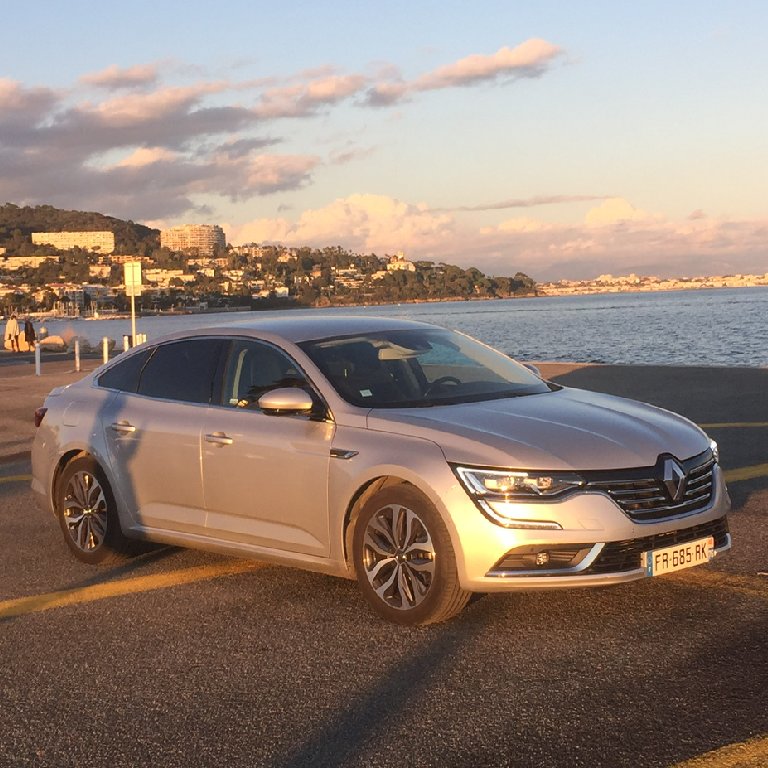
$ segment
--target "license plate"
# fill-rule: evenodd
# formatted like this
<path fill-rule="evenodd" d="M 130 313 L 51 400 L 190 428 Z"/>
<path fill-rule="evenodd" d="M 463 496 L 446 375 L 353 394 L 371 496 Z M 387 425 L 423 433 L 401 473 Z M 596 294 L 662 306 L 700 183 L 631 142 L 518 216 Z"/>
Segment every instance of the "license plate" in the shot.
<path fill-rule="evenodd" d="M 714 556 L 714 537 L 711 536 L 686 543 L 649 551 L 643 553 L 643 565 L 648 576 L 656 576 L 680 570 L 709 562 Z"/>

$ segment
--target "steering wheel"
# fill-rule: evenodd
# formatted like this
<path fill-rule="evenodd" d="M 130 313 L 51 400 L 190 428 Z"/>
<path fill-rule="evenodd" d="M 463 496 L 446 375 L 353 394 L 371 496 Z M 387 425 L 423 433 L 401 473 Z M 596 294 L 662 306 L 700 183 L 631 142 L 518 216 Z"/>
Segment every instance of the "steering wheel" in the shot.
<path fill-rule="evenodd" d="M 442 376 L 433 381 L 426 389 L 424 393 L 425 397 L 429 396 L 434 390 L 441 387 L 446 384 L 450 384 L 453 386 L 457 386 L 461 384 L 461 381 L 457 378 L 453 376 Z"/>

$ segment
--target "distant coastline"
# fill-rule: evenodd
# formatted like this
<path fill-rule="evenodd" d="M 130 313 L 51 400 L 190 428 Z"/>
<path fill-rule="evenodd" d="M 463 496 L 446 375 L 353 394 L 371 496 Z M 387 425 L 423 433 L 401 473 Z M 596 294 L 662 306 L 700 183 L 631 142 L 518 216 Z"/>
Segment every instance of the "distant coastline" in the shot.
<path fill-rule="evenodd" d="M 763 275 L 747 275 L 705 276 L 674 278 L 661 278 L 654 276 L 639 276 L 632 274 L 625 276 L 602 275 L 595 279 L 581 281 L 563 280 L 538 284 L 539 293 L 548 296 L 565 295 L 570 296 L 579 295 L 663 291 L 693 290 L 727 288 L 751 288 L 768 286 L 768 271 Z"/>
<path fill-rule="evenodd" d="M 675 279 L 641 278 L 641 283 L 628 282 L 628 278 L 615 278 L 616 283 L 603 283 L 596 281 L 563 281 L 539 284 L 536 292 L 514 296 L 482 296 L 427 298 L 412 298 L 395 301 L 348 301 L 311 306 L 303 306 L 292 302 L 278 306 L 265 302 L 261 308 L 256 301 L 254 306 L 212 307 L 187 307 L 179 309 L 157 310 L 137 308 L 136 316 L 148 318 L 281 310 L 314 310 L 395 306 L 477 302 L 491 302 L 564 296 L 576 297 L 581 296 L 662 292 L 757 288 L 768 287 L 768 273 L 763 276 L 704 277 Z M 39 320 L 123 320 L 131 317 L 129 312 L 98 310 L 88 314 L 65 314 L 48 311 L 31 311 L 25 314 Z"/>

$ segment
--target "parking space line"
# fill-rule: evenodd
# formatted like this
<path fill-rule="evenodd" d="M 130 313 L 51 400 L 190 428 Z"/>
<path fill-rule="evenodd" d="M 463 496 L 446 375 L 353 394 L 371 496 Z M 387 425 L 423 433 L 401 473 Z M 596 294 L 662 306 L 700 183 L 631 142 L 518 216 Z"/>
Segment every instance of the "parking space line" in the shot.
<path fill-rule="evenodd" d="M 264 564 L 253 561 L 236 560 L 215 565 L 200 566 L 171 572 L 120 580 L 71 589 L 8 600 L 0 602 L 0 619 L 20 616 L 62 607 L 87 603 L 103 599 L 173 587 L 194 582 L 242 573 L 260 568 Z"/>
<path fill-rule="evenodd" d="M 768 463 L 763 464 L 725 470 L 724 475 L 726 482 L 730 483 L 758 478 L 768 476 Z"/>
<path fill-rule="evenodd" d="M 685 761 L 675 764 L 670 768 L 764 768 L 768 763 L 768 735 L 763 735 L 745 741 L 729 745 Z"/>
<path fill-rule="evenodd" d="M 704 429 L 723 428 L 764 428 L 768 427 L 768 422 L 723 422 L 721 423 L 712 423 L 700 424 L 699 426 Z"/>
<path fill-rule="evenodd" d="M 2 477 L 0 477 L 0 484 L 4 483 L 17 482 L 22 482 L 26 481 L 28 482 L 32 480 L 32 476 L 28 474 L 22 475 L 13 475 Z"/>

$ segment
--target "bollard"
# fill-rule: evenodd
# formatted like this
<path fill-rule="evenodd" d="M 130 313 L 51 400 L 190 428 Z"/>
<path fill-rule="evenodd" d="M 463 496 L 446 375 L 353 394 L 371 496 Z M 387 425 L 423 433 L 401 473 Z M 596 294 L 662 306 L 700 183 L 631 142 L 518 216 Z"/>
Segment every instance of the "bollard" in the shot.
<path fill-rule="evenodd" d="M 75 371 L 79 373 L 81 369 L 80 366 L 80 341 L 76 337 L 75 342 L 74 350 L 75 356 Z"/>
<path fill-rule="evenodd" d="M 41 373 L 41 346 L 39 343 L 35 345 L 34 355 L 35 359 L 35 374 L 40 377 Z"/>
<path fill-rule="evenodd" d="M 130 337 L 127 335 L 123 335 L 123 351 L 128 351 L 130 347 Z"/>
<path fill-rule="evenodd" d="M 107 363 L 109 358 L 109 352 L 108 345 L 109 341 L 108 337 L 104 336 L 102 341 L 103 357 L 103 363 Z"/>

